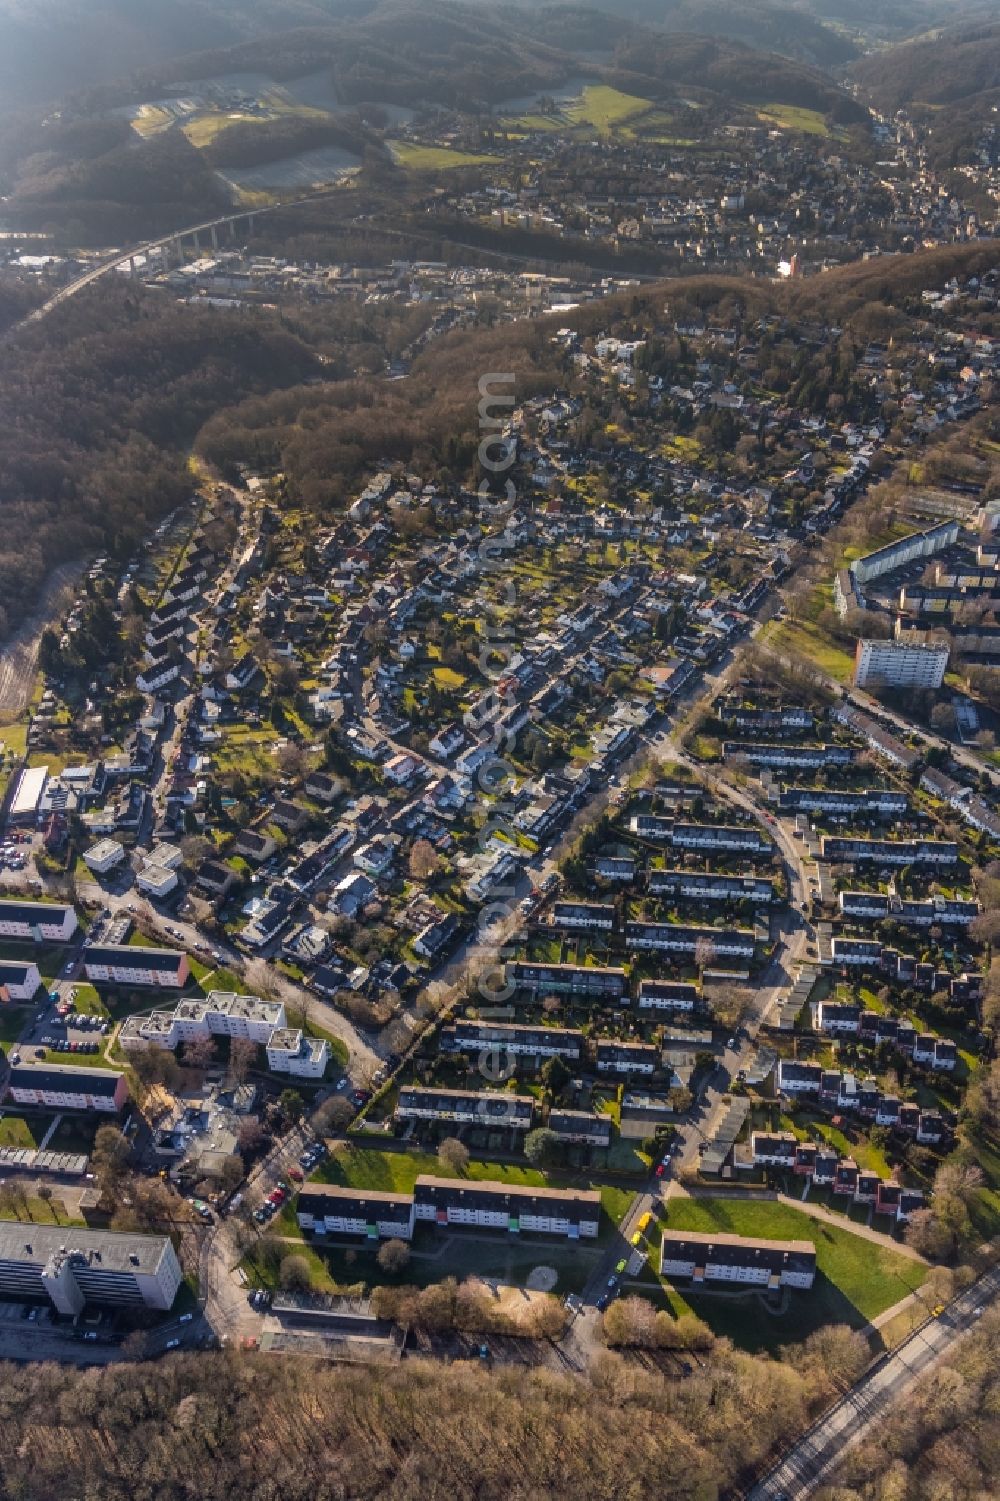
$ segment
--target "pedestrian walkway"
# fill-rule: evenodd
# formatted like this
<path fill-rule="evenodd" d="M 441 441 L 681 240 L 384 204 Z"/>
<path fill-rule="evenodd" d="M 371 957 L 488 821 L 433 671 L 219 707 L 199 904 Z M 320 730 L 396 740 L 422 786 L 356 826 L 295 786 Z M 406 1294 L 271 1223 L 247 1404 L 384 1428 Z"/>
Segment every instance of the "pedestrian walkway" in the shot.
<path fill-rule="evenodd" d="M 886 1234 L 850 1220 L 845 1216 L 837 1214 L 821 1205 L 807 1201 L 802 1201 L 779 1192 L 776 1196 L 776 1200 L 807 1214 L 812 1218 L 848 1232 L 879 1245 L 896 1251 L 926 1265 L 926 1259 L 910 1247 Z"/>

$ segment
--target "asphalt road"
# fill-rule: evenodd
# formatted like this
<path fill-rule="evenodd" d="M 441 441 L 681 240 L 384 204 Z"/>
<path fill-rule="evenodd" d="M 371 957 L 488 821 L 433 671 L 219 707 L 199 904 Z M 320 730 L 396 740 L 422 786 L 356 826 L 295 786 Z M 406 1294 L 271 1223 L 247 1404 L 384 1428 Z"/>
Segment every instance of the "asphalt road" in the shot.
<path fill-rule="evenodd" d="M 786 1454 L 777 1466 L 749 1492 L 749 1501 L 805 1501 L 827 1478 L 848 1448 L 866 1437 L 928 1369 L 951 1352 L 959 1339 L 974 1327 L 985 1310 L 1000 1297 L 1000 1267 L 991 1271 L 952 1302 L 938 1318 L 931 1318 L 891 1354 L 871 1368 Z"/>

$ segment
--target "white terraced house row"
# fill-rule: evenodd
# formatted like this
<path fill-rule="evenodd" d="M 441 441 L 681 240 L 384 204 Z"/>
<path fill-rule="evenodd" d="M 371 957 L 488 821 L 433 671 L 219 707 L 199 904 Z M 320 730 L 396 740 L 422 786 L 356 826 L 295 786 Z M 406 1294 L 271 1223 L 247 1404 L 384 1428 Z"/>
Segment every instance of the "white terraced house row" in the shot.
<path fill-rule="evenodd" d="M 102 945 L 90 944 L 84 947 L 83 959 L 86 978 L 92 982 L 180 989 L 186 984 L 190 971 L 187 955 L 182 952 L 127 945 Z"/>
<path fill-rule="evenodd" d="M 0 900 L 0 937 L 28 940 L 39 943 L 44 942 L 64 943 L 70 941 L 78 930 L 78 923 L 75 911 L 72 906 L 51 903 L 11 900 Z"/>
<path fill-rule="evenodd" d="M 661 952 L 695 953 L 702 945 L 710 945 L 714 956 L 734 956 L 748 959 L 753 957 L 755 944 L 753 931 L 745 930 L 682 926 L 678 924 L 629 921 L 626 925 L 626 945 L 628 949 Z"/>
<path fill-rule="evenodd" d="M 769 880 L 749 875 L 731 875 L 715 872 L 692 872 L 684 870 L 652 870 L 649 875 L 648 890 L 652 896 L 678 896 L 693 901 L 716 902 L 748 900 L 756 904 L 770 905 L 775 899 L 774 885 Z"/>
<path fill-rule="evenodd" d="M 917 865 L 942 866 L 954 864 L 958 858 L 958 846 L 955 842 L 920 839 L 902 840 L 866 839 L 842 836 L 822 836 L 822 857 L 832 863 L 867 862 L 888 866 Z"/>
<path fill-rule="evenodd" d="M 805 1290 L 813 1286 L 816 1270 L 816 1251 L 813 1242 L 760 1240 L 724 1234 L 715 1234 L 665 1229 L 662 1236 L 660 1266 L 661 1275 L 670 1279 L 683 1278 L 696 1282 L 722 1282 L 775 1288 L 785 1286 Z"/>
<path fill-rule="evenodd" d="M 600 1193 L 590 1190 L 539 1188 L 495 1182 L 444 1179 L 423 1175 L 417 1178 L 414 1191 L 415 1218 L 445 1227 L 454 1224 L 501 1230 L 516 1234 L 521 1232 L 554 1234 L 569 1239 L 595 1239 L 599 1230 L 601 1207 Z"/>
<path fill-rule="evenodd" d="M 615 924 L 615 910 L 612 904 L 581 903 L 568 901 L 557 901 L 553 906 L 551 917 L 552 926 L 573 930 L 592 931 L 612 931 Z"/>
<path fill-rule="evenodd" d="M 296 1217 L 300 1228 L 315 1235 L 356 1235 L 371 1240 L 393 1238 L 411 1240 L 414 1226 L 414 1203 L 412 1195 L 379 1190 L 361 1190 L 333 1185 L 307 1184 L 299 1195 L 296 1206 Z"/>

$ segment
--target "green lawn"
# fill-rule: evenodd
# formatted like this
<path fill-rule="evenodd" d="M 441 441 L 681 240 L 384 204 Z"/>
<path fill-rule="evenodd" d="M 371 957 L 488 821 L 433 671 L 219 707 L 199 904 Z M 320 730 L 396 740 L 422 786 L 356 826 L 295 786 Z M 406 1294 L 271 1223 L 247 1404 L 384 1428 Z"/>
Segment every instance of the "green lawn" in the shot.
<path fill-rule="evenodd" d="M 81 1014 L 104 1016 L 110 1015 L 95 987 L 85 982 L 78 982 L 73 985 L 75 992 L 74 1003 L 76 1011 Z"/>
<path fill-rule="evenodd" d="M 926 1266 L 901 1250 L 896 1251 L 815 1219 L 792 1207 L 763 1199 L 671 1199 L 667 1221 L 671 1228 L 710 1233 L 717 1232 L 772 1239 L 797 1239 L 810 1241 L 816 1246 L 818 1274 L 813 1291 L 794 1296 L 793 1305 L 794 1318 L 778 1334 L 778 1341 L 803 1337 L 799 1325 L 807 1311 L 814 1327 L 827 1322 L 846 1322 L 858 1328 L 920 1286 L 928 1273 Z M 771 1323 L 781 1325 L 786 1321 L 772 1318 Z"/>
<path fill-rule="evenodd" d="M 39 1197 L 28 1196 L 25 1205 L 16 1212 L 0 1217 L 34 1224 L 82 1227 L 87 1223 L 82 1217 L 72 1215 L 68 1212 L 62 1199 L 56 1196 L 47 1201 Z"/>
<path fill-rule="evenodd" d="M 397 165 L 412 171 L 438 170 L 494 163 L 500 161 L 497 157 L 486 154 L 465 152 L 448 148 L 390 139 L 387 144 Z"/>
<path fill-rule="evenodd" d="M 19 1116 L 7 1115 L 0 1117 L 0 1146 L 33 1149 L 44 1133 L 44 1128 L 40 1127 L 33 1130 L 27 1119 Z"/>
<path fill-rule="evenodd" d="M 239 977 L 230 969 L 223 967 L 212 969 L 206 969 L 199 964 L 200 973 L 196 977 L 201 988 L 206 995 L 213 991 L 220 991 L 226 993 L 241 993 L 241 983 Z M 197 961 L 189 959 L 193 972 Z"/>
<path fill-rule="evenodd" d="M 428 1174 L 449 1178 L 464 1178 L 475 1181 L 494 1180 L 529 1186 L 545 1186 L 550 1180 L 541 1172 L 533 1168 L 471 1160 L 463 1173 L 456 1173 L 429 1153 L 368 1150 L 348 1147 L 335 1153 L 321 1165 L 314 1176 L 319 1181 L 354 1187 L 410 1193 L 418 1176 Z"/>
<path fill-rule="evenodd" d="M 837 646 L 811 621 L 794 622 L 787 620 L 769 624 L 761 633 L 761 638 L 777 651 L 805 657 L 814 662 L 826 674 L 840 682 L 846 682 L 852 677 L 854 669 L 854 657 Z"/>
<path fill-rule="evenodd" d="M 758 116 L 761 120 L 787 130 L 793 130 L 812 135 L 825 137 L 831 134 L 830 129 L 822 115 L 813 109 L 777 103 L 767 105 L 758 111 Z"/>
<path fill-rule="evenodd" d="M 566 105 L 563 112 L 569 123 L 593 126 L 602 131 L 607 131 L 624 121 L 645 113 L 651 108 L 651 101 L 637 96 L 631 95 L 605 85 L 586 85 L 580 96 Z"/>
<path fill-rule="evenodd" d="M 970 1216 L 977 1232 L 986 1240 L 1000 1234 L 1000 1139 L 981 1133 L 969 1133 L 976 1163 L 983 1173 L 987 1185 L 977 1192 L 970 1207 Z"/>

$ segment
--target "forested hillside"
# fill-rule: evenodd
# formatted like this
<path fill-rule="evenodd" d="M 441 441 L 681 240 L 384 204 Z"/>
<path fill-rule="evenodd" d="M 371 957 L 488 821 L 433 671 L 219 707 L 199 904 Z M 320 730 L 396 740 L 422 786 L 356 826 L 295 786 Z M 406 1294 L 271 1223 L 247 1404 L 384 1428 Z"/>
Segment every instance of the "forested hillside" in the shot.
<path fill-rule="evenodd" d="M 600 1358 L 592 1381 L 520 1368 L 487 1372 L 468 1364 L 407 1363 L 389 1370 L 333 1366 L 284 1357 L 197 1354 L 173 1356 L 155 1365 L 121 1365 L 85 1372 L 53 1365 L 6 1367 L 0 1397 L 0 1462 L 8 1501 L 61 1501 L 84 1496 L 99 1501 L 234 1501 L 384 1501 L 535 1501 L 620 1501 L 624 1498 L 669 1497 L 671 1501 L 709 1501 L 779 1438 L 805 1421 L 808 1403 L 830 1392 L 841 1344 L 852 1358 L 855 1337 L 835 1330 L 805 1342 L 793 1366 L 743 1355 L 722 1341 L 687 1380 L 678 1381 L 607 1355 Z"/>
<path fill-rule="evenodd" d="M 968 103 L 974 95 L 1000 90 L 1000 22 L 960 27 L 914 40 L 863 59 L 854 68 L 855 75 L 873 93 L 884 108 L 894 109 L 917 103 L 933 104 Z"/>
<path fill-rule="evenodd" d="M 111 547 L 125 555 L 156 519 L 190 493 L 184 458 L 201 425 L 214 411 L 251 393 L 303 380 L 317 369 L 307 346 L 267 317 L 243 320 L 233 315 L 177 308 L 122 285 L 102 288 L 67 305 L 58 316 L 22 336 L 0 375 L 0 402 L 6 418 L 0 432 L 0 513 L 4 521 L 0 557 L 0 629 L 29 609 L 43 578 L 58 563 Z"/>

